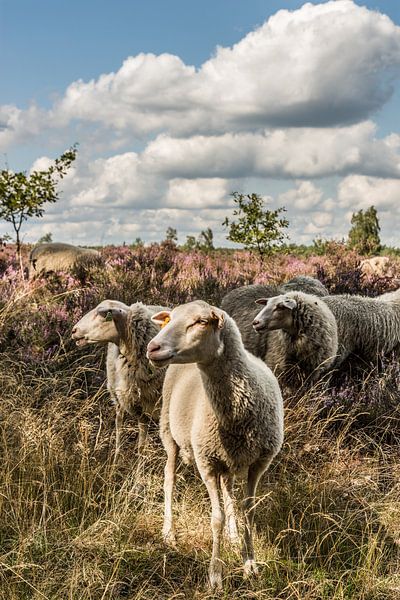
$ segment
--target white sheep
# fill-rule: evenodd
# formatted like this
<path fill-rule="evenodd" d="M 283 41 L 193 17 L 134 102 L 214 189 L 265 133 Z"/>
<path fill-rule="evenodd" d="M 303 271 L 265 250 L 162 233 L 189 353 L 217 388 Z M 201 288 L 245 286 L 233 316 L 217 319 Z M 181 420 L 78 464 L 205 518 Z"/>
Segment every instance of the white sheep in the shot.
<path fill-rule="evenodd" d="M 51 272 L 60 271 L 64 271 L 69 272 L 77 267 L 104 266 L 104 261 L 100 253 L 93 249 L 87 248 L 83 248 L 69 244 L 56 242 L 54 243 L 44 243 L 36 245 L 31 251 L 29 257 L 29 278 L 31 279 L 39 275 Z"/>
<path fill-rule="evenodd" d="M 213 547 L 208 580 L 213 588 L 222 588 L 222 564 L 220 558 L 220 544 L 226 514 L 228 534 L 233 542 L 238 539 L 232 494 L 233 478 L 240 474 L 247 475 L 247 494 L 244 502 L 245 526 L 243 545 L 244 574 L 257 573 L 252 540 L 252 529 L 256 489 L 260 478 L 280 449 L 283 441 L 283 410 L 282 397 L 277 380 L 265 363 L 245 350 L 237 325 L 227 313 L 202 301 L 195 301 L 178 307 L 171 311 L 163 311 L 153 316 L 153 321 L 165 326 L 149 344 L 147 355 L 157 367 L 169 364 L 163 388 L 163 400 L 160 421 L 160 434 L 167 456 L 164 484 L 165 504 L 163 535 L 167 542 L 175 543 L 175 534 L 172 511 L 172 496 L 174 487 L 177 455 L 179 451 L 185 461 L 195 462 L 209 495 L 212 509 L 211 524 L 213 539 Z M 223 498 L 224 511 L 220 502 L 220 490 Z"/>
<path fill-rule="evenodd" d="M 151 316 L 164 307 L 147 306 L 139 302 L 128 306 L 121 302 L 113 300 L 105 300 L 84 316 L 72 329 L 72 336 L 78 346 L 89 344 L 108 344 L 106 365 L 107 369 L 107 386 L 116 408 L 116 444 L 114 462 L 120 451 L 121 430 L 124 416 L 126 412 L 137 418 L 139 427 L 138 450 L 140 455 L 145 443 L 149 419 L 158 417 L 160 399 L 165 370 L 155 370 L 146 357 L 147 343 L 158 333 L 158 328 L 151 320 Z"/>
<path fill-rule="evenodd" d="M 321 379 L 322 375 L 330 370 L 335 362 L 338 350 L 338 335 L 336 319 L 323 300 L 313 295 L 297 292 L 291 292 L 270 298 L 260 298 L 255 302 L 264 306 L 253 321 L 253 327 L 257 332 L 268 331 L 268 345 L 264 359 L 266 363 L 278 376 L 285 386 L 292 392 L 302 389 L 304 383 L 309 386 Z"/>
<path fill-rule="evenodd" d="M 382 278 L 383 277 L 393 277 L 393 270 L 391 266 L 389 257 L 383 256 L 376 256 L 366 259 L 362 260 L 359 265 L 362 277 L 367 278 L 374 276 Z"/>

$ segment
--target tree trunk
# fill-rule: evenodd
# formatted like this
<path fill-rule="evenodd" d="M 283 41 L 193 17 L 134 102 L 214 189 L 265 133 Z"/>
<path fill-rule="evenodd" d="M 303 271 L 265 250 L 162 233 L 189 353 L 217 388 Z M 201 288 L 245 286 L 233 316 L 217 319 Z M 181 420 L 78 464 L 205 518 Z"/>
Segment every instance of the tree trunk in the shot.
<path fill-rule="evenodd" d="M 22 261 L 21 246 L 19 233 L 19 229 L 15 229 L 16 235 L 16 247 L 17 257 L 19 261 L 20 269 L 22 280 L 24 280 L 25 279 L 24 274 L 23 262 Z"/>

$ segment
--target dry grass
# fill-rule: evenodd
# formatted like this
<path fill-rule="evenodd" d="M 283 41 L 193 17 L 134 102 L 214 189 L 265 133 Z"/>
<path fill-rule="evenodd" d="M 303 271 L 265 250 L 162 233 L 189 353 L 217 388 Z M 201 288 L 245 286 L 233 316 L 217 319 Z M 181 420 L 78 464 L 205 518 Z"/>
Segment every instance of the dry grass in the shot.
<path fill-rule="evenodd" d="M 192 469 L 180 467 L 175 505 L 179 540 L 177 549 L 164 548 L 161 540 L 163 451 L 154 428 L 146 453 L 146 463 L 141 480 L 144 490 L 133 480 L 136 458 L 134 447 L 136 433 L 132 421 L 126 423 L 123 459 L 117 469 L 112 469 L 114 418 L 104 386 L 98 389 L 97 380 L 103 367 L 98 354 L 89 355 L 84 366 L 75 351 L 29 370 L 22 362 L 4 356 L 0 368 L 1 402 L 0 523 L 0 598 L 6 600 L 78 600 L 212 598 L 205 585 L 211 545 L 208 502 L 204 488 Z M 306 397 L 286 410 L 286 441 L 283 451 L 261 484 L 257 515 L 256 551 L 262 574 L 254 581 L 243 580 L 239 554 L 226 544 L 224 550 L 225 576 L 223 597 L 304 600 L 330 599 L 393 600 L 400 597 L 399 557 L 400 525 L 400 461 L 397 443 L 381 444 L 382 436 L 352 427 L 355 416 L 332 411 L 323 417 L 314 398 Z"/>

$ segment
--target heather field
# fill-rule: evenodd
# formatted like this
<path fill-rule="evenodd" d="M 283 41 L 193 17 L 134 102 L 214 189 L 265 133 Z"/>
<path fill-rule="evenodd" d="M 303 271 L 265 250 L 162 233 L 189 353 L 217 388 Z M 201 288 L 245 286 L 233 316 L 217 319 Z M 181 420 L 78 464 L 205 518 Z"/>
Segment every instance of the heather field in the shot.
<path fill-rule="evenodd" d="M 226 291 L 243 284 L 280 282 L 302 273 L 318 277 L 332 293 L 359 293 L 371 296 L 399 287 L 392 279 L 361 279 L 357 266 L 361 257 L 340 244 L 327 244 L 323 254 L 277 254 L 262 265 L 247 252 L 217 251 L 207 255 L 199 252 L 185 253 L 167 243 L 145 247 L 108 247 L 101 250 L 111 268 L 70 274 L 57 273 L 30 283 L 22 278 L 12 247 L 0 252 L 0 396 L 0 600 L 129 600 L 212 598 L 205 584 L 211 548 L 208 494 L 193 469 L 179 465 L 175 507 L 179 544 L 173 549 L 164 547 L 161 535 L 163 500 L 162 486 L 164 453 L 154 424 L 149 439 L 138 482 L 134 476 L 137 461 L 135 447 L 137 433 L 134 421 L 126 417 L 121 458 L 116 468 L 112 464 L 114 445 L 114 415 L 105 384 L 104 348 L 77 348 L 70 338 L 72 326 L 84 313 L 105 298 L 170 305 L 201 298 L 218 305 Z M 286 399 L 285 446 L 260 484 L 256 520 L 256 553 L 261 572 L 257 580 L 242 579 L 241 558 L 237 550 L 224 543 L 224 592 L 219 596 L 227 599 L 338 600 L 400 600 L 400 369 L 397 357 L 387 357 L 383 362 L 337 373 L 328 391 L 316 388 L 294 403 Z M 400 276 L 400 258 L 392 258 L 395 275 Z"/>

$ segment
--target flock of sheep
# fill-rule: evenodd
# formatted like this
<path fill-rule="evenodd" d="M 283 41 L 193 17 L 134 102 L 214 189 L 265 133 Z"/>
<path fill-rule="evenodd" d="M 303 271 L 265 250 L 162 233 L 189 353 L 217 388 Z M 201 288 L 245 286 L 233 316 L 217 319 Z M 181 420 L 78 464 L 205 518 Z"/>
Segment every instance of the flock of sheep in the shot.
<path fill-rule="evenodd" d="M 257 572 L 252 537 L 256 490 L 259 480 L 281 448 L 283 440 L 283 396 L 308 387 L 323 379 L 327 381 L 332 370 L 340 368 L 346 358 L 356 355 L 367 361 L 376 361 L 378 355 L 400 348 L 400 290 L 373 299 L 360 296 L 330 295 L 320 281 L 301 275 L 280 286 L 249 285 L 232 291 L 226 295 L 219 309 L 201 300 L 171 308 L 134 303 L 130 306 L 115 300 L 104 300 L 73 327 L 72 336 L 78 346 L 90 344 L 107 344 L 107 377 L 108 389 L 116 407 L 116 437 L 115 460 L 120 452 L 122 419 L 126 411 L 137 419 L 139 428 L 138 453 L 143 452 L 149 419 L 160 420 L 160 436 L 167 455 L 164 482 L 164 540 L 171 545 L 176 543 L 172 501 L 178 453 L 185 462 L 195 464 L 207 489 L 211 503 L 212 555 L 209 570 L 209 584 L 214 589 L 222 588 L 222 566 L 220 548 L 224 526 L 228 537 L 235 544 L 239 542 L 233 495 L 234 477 L 241 476 L 248 478 L 244 503 L 244 529 L 242 552 L 245 575 Z"/>

